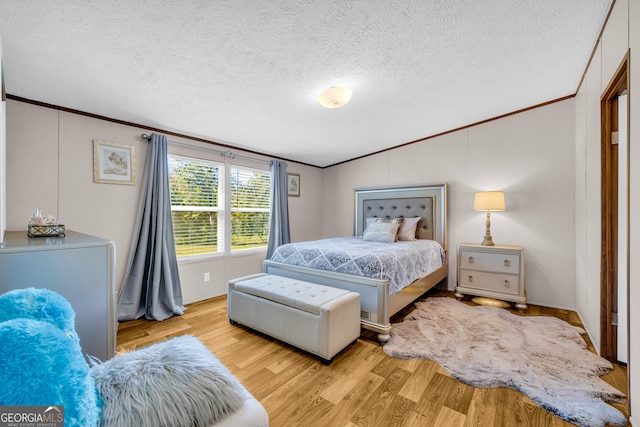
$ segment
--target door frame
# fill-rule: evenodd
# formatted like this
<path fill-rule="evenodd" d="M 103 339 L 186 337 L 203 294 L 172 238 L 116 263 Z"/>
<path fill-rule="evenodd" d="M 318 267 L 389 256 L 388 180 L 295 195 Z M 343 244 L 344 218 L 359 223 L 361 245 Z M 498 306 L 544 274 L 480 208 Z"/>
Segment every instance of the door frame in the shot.
<path fill-rule="evenodd" d="M 617 260 L 618 242 L 618 196 L 629 198 L 629 194 L 618 195 L 618 146 L 612 143 L 612 132 L 618 131 L 618 97 L 629 90 L 629 50 L 625 56 L 601 97 L 601 249 L 601 271 L 600 280 L 601 286 L 600 339 L 600 355 L 613 362 L 617 362 L 617 326 L 613 324 L 613 314 L 618 312 L 618 278 L 628 281 L 629 268 L 626 272 L 618 272 Z M 627 108 L 631 97 L 627 96 Z M 627 145 L 629 140 L 629 133 L 627 128 Z M 629 129 L 629 119 L 626 125 Z M 629 115 L 629 107 L 626 114 Z M 629 217 L 627 212 L 627 222 Z M 627 254 L 629 249 L 627 244 Z"/>

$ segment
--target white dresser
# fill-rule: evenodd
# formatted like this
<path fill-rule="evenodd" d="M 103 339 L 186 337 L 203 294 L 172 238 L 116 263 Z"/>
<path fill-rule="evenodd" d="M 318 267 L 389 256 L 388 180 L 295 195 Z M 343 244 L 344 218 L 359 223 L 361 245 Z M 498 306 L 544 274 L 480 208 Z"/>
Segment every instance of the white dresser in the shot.
<path fill-rule="evenodd" d="M 517 309 L 523 312 L 527 307 L 524 274 L 524 248 L 520 246 L 505 245 L 485 246 L 473 243 L 462 243 L 457 246 L 457 286 L 455 290 L 456 297 L 461 298 L 466 294 L 486 297 L 514 302 Z"/>
<path fill-rule="evenodd" d="M 25 232 L 6 232 L 4 243 L 0 243 L 0 294 L 15 289 L 31 287 L 38 288 L 47 288 L 60 294 L 68 300 L 76 314 L 75 324 L 83 353 L 96 357 L 104 361 L 114 356 L 117 327 L 115 317 L 115 247 L 113 242 L 95 237 L 67 230 L 65 237 L 39 237 L 29 238 Z"/>

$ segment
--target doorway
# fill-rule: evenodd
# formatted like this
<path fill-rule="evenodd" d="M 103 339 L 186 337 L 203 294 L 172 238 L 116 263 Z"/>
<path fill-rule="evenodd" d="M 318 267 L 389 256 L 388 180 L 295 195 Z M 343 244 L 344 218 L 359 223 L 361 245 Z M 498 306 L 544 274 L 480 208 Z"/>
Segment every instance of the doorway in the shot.
<path fill-rule="evenodd" d="M 601 252 L 602 256 L 601 269 L 601 334 L 600 355 L 613 362 L 627 362 L 628 331 L 627 309 L 628 281 L 629 274 L 628 255 L 629 250 L 628 179 L 629 164 L 627 155 L 628 149 L 628 97 L 629 53 L 625 57 L 601 98 L 601 174 L 602 233 Z"/>

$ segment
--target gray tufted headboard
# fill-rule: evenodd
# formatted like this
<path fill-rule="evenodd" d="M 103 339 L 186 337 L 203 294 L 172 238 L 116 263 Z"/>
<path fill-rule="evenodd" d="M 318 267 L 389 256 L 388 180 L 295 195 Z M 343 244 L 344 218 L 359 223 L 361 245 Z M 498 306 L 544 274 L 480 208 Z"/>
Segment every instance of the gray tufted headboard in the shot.
<path fill-rule="evenodd" d="M 367 188 L 355 190 L 355 235 L 362 235 L 367 218 L 374 217 L 379 218 L 414 217 L 418 216 L 422 218 L 418 224 L 417 235 L 419 239 L 437 240 L 447 251 L 447 184 L 439 184 L 437 185 L 428 185 L 401 187 Z"/>

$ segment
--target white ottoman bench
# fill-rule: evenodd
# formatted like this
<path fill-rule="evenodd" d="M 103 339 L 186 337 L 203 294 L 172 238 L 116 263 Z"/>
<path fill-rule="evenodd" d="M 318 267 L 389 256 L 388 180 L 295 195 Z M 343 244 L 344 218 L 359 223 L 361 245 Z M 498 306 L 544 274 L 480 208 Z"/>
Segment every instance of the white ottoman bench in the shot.
<path fill-rule="evenodd" d="M 358 293 L 279 276 L 261 273 L 228 281 L 228 316 L 232 324 L 239 323 L 321 357 L 325 363 L 329 363 L 334 356 L 360 336 L 360 297 Z"/>

